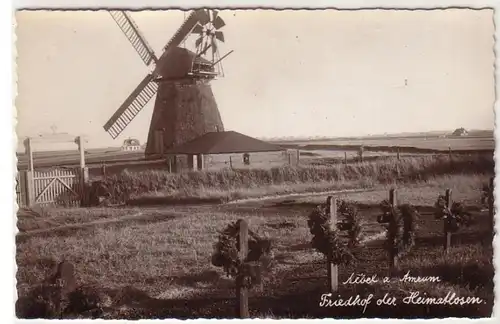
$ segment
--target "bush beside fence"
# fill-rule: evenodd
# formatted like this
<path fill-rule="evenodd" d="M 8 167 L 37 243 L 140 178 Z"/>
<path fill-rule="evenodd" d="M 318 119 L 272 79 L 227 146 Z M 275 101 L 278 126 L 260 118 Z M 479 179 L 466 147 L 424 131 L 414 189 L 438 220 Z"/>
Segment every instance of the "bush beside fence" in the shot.
<path fill-rule="evenodd" d="M 190 192 L 205 188 L 221 190 L 228 190 L 236 188 L 249 188 L 276 185 L 307 183 L 350 181 L 365 181 L 375 183 L 392 183 L 396 180 L 403 181 L 425 180 L 437 176 L 449 174 L 477 174 L 492 173 L 494 169 L 494 162 L 492 156 L 486 155 L 463 155 L 451 161 L 445 156 L 429 156 L 402 158 L 398 160 L 385 160 L 344 165 L 340 164 L 329 166 L 305 166 L 291 167 L 287 166 L 268 169 L 225 169 L 217 171 L 199 171 L 176 173 L 171 173 L 164 171 L 125 172 L 105 178 L 102 183 L 109 191 L 111 200 L 116 203 L 125 202 L 131 197 L 154 192 L 162 192 L 166 194 L 185 193 L 188 197 Z"/>

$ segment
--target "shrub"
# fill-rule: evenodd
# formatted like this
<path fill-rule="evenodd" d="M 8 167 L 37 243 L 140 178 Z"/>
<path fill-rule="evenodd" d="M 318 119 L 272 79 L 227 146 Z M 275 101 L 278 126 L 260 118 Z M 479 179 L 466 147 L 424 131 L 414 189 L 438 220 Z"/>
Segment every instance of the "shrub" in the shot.
<path fill-rule="evenodd" d="M 267 169 L 225 169 L 213 171 L 195 171 L 176 173 L 155 170 L 138 172 L 131 172 L 125 171 L 120 174 L 110 176 L 101 182 L 109 192 L 111 203 L 124 203 L 132 197 L 159 191 L 165 194 L 176 194 L 196 191 L 202 188 L 222 190 L 226 191 L 241 188 L 249 188 L 276 185 L 323 182 L 346 181 L 357 181 L 361 180 L 384 183 L 391 183 L 398 178 L 407 181 L 424 180 L 430 177 L 456 173 L 480 173 L 493 172 L 493 161 L 490 156 L 478 155 L 464 155 L 454 160 L 452 166 L 447 156 L 437 156 L 404 157 L 399 161 L 389 159 L 344 165 L 339 163 L 327 166 L 302 166 L 294 167 L 286 166 Z"/>
<path fill-rule="evenodd" d="M 212 264 L 217 267 L 222 267 L 228 276 L 235 278 L 237 285 L 250 288 L 255 284 L 261 282 L 262 274 L 270 269 L 272 265 L 271 240 L 261 238 L 256 234 L 249 230 L 248 253 L 245 259 L 241 260 L 239 256 L 239 233 L 241 220 L 231 223 L 220 233 L 218 241 L 215 246 L 215 250 L 212 256 Z"/>
<path fill-rule="evenodd" d="M 308 225 L 311 233 L 313 236 L 311 243 L 313 248 L 324 255 L 329 262 L 338 265 L 342 264 L 347 265 L 354 261 L 354 256 L 348 248 L 347 245 L 342 242 L 338 236 L 338 231 L 331 228 L 331 224 L 329 206 L 325 204 L 319 206 L 313 211 L 309 215 Z"/>
<path fill-rule="evenodd" d="M 415 243 L 415 235 L 417 228 L 417 221 L 419 214 L 415 208 L 409 204 L 405 204 L 398 206 L 394 206 L 387 200 L 383 200 L 380 204 L 381 214 L 376 221 L 387 224 L 386 242 L 385 246 L 391 256 L 400 258 L 409 252 Z"/>
<path fill-rule="evenodd" d="M 348 246 L 353 247 L 358 245 L 360 241 L 361 231 L 361 224 L 360 219 L 356 205 L 352 202 L 344 201 L 340 201 L 337 208 L 338 215 L 344 217 L 343 221 L 339 227 L 342 230 L 347 230 L 349 241 Z"/>
<path fill-rule="evenodd" d="M 460 202 L 453 202 L 451 208 L 446 206 L 446 197 L 440 194 L 435 204 L 435 219 L 443 219 L 447 228 L 449 232 L 454 232 L 458 231 L 461 226 L 469 226 L 474 224 L 474 220 L 471 214 L 467 212 L 466 208 L 464 204 Z"/>

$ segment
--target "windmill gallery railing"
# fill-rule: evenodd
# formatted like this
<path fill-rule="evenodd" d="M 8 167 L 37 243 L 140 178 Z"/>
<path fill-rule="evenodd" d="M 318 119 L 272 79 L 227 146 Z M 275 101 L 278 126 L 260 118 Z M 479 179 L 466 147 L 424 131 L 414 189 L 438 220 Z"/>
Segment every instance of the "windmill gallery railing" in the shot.
<path fill-rule="evenodd" d="M 27 156 L 28 156 L 28 169 L 19 171 L 16 176 L 16 201 L 19 207 L 30 207 L 34 205 L 51 205 L 78 206 L 85 203 L 85 187 L 88 182 L 88 169 L 85 165 L 85 157 L 84 138 L 78 137 L 73 141 L 77 144 L 80 152 L 80 167 L 74 168 L 56 167 L 40 170 L 34 168 L 32 141 L 29 137 L 24 143 Z"/>

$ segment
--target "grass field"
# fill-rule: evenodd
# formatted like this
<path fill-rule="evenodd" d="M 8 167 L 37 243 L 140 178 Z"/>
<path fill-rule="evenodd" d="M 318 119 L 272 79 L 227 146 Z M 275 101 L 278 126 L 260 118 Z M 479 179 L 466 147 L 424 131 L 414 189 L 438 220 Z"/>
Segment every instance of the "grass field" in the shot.
<path fill-rule="evenodd" d="M 404 157 L 400 159 L 384 159 L 361 163 L 326 165 L 304 165 L 296 168 L 286 167 L 267 169 L 257 169 L 185 172 L 180 174 L 161 171 L 127 172 L 107 178 L 105 182 L 111 193 L 112 200 L 116 203 L 126 202 L 140 205 L 153 204 L 178 203 L 216 201 L 227 201 L 248 198 L 256 198 L 270 195 L 312 192 L 354 188 L 371 188 L 378 184 L 390 185 L 397 182 L 407 182 L 422 181 L 445 175 L 478 174 L 493 172 L 493 156 L 487 152 L 482 154 L 460 155 L 450 161 L 448 156 L 428 156 Z"/>
<path fill-rule="evenodd" d="M 469 136 L 459 137 L 452 137 L 441 134 L 429 134 L 425 135 L 374 137 L 307 140 L 277 140 L 272 142 L 287 148 L 302 150 L 301 157 L 305 163 L 309 163 L 312 157 L 326 159 L 322 163 L 344 158 L 346 152 L 349 160 L 357 156 L 357 151 L 360 145 L 365 146 L 365 156 L 369 158 L 381 156 L 395 156 L 398 147 L 402 155 L 409 155 L 448 152 L 449 147 L 456 152 L 462 152 L 493 151 L 495 147 L 493 133 L 488 131 L 472 132 Z M 118 148 L 86 149 L 86 164 L 92 169 L 99 169 L 101 164 L 106 163 L 110 173 L 117 173 L 126 168 L 130 170 L 145 169 L 140 162 L 144 162 L 144 151 L 128 152 L 122 151 Z M 34 161 L 35 167 L 48 167 L 56 165 L 73 166 L 78 166 L 80 156 L 77 150 L 71 151 L 34 152 Z M 27 156 L 23 153 L 17 153 L 19 170 L 27 168 Z M 147 168 L 160 168 L 153 160 Z M 90 171 L 93 175 L 98 175 L 100 170 Z"/>
<path fill-rule="evenodd" d="M 110 176 L 105 179 L 115 201 L 123 205 L 110 207 L 74 208 L 35 207 L 35 211 L 19 210 L 17 222 L 19 232 L 16 237 L 17 285 L 21 306 L 27 303 L 29 290 L 51 275 L 59 261 L 66 260 L 75 265 L 77 282 L 95 292 L 107 296 L 108 302 L 97 317 L 112 319 L 167 318 L 232 318 L 236 316 L 235 308 L 234 281 L 209 262 L 220 230 L 230 222 L 243 218 L 249 222 L 250 229 L 272 240 L 275 266 L 264 279 L 263 285 L 250 292 L 250 312 L 253 317 L 288 318 L 349 318 L 372 317 L 418 318 L 441 317 L 489 317 L 493 306 L 493 250 L 488 238 L 488 213 L 480 203 L 482 187 L 495 172 L 491 142 L 485 134 L 476 137 L 428 139 L 417 137 L 399 139 L 401 159 L 395 159 L 395 147 L 384 147 L 388 143 L 397 143 L 392 139 L 363 139 L 363 145 L 372 145 L 372 149 L 365 150 L 365 162 L 354 162 L 358 142 L 354 139 L 331 142 L 284 143 L 301 150 L 301 164 L 297 167 L 169 173 L 157 161 L 147 165 L 117 151 L 89 153 L 89 160 L 131 158 L 120 164 L 109 164 Z M 439 276 L 440 283 L 403 283 L 340 285 L 339 295 L 344 299 L 356 295 L 382 297 L 387 293 L 402 299 L 413 291 L 440 298 L 450 292 L 462 297 L 482 298 L 482 304 L 457 306 L 400 304 L 396 307 L 371 305 L 364 311 L 359 307 L 328 308 L 319 306 L 321 295 L 327 292 L 326 260 L 310 246 L 311 236 L 307 223 L 308 214 L 319 204 L 324 203 L 328 194 L 355 202 L 361 212 L 363 244 L 353 250 L 357 260 L 356 264 L 340 268 L 339 279 L 344 282 L 353 272 L 381 276 L 387 275 L 387 254 L 383 247 L 384 227 L 375 221 L 380 212 L 378 205 L 388 194 L 389 188 L 397 188 L 399 202 L 413 204 L 420 212 L 415 248 L 400 263 L 400 277 L 410 270 L 412 276 Z M 447 188 L 451 188 L 454 200 L 464 202 L 476 219 L 476 223 L 453 236 L 453 246 L 446 256 L 442 250 L 442 222 L 434 219 L 432 205 Z M 37 158 L 44 163 L 70 163 L 75 156 L 42 154 Z M 446 150 L 452 140 L 455 147 L 466 151 L 452 156 L 425 151 L 427 143 L 435 150 Z M 349 151 L 350 162 L 346 165 L 340 162 L 344 157 L 344 151 Z M 91 163 L 91 177 L 99 179 L 98 168 L 93 168 Z"/>
<path fill-rule="evenodd" d="M 320 295 L 326 292 L 326 268 L 323 258 L 310 247 L 311 236 L 307 224 L 307 216 L 316 204 L 324 202 L 325 196 L 303 197 L 296 199 L 272 199 L 220 205 L 187 205 L 181 206 L 68 209 L 53 209 L 41 210 L 38 215 L 19 214 L 18 223 L 21 232 L 17 235 L 18 292 L 23 297 L 27 289 L 47 276 L 58 261 L 65 259 L 76 265 L 77 281 L 115 295 L 126 290 L 129 300 L 125 308 L 110 310 L 106 314 L 112 318 L 211 317 L 234 317 L 234 282 L 223 275 L 222 271 L 210 265 L 210 258 L 219 230 L 230 222 L 240 218 L 247 219 L 251 229 L 273 240 L 274 254 L 277 265 L 265 279 L 263 288 L 252 291 L 250 299 L 251 316 L 279 318 L 320 317 L 373 317 L 390 315 L 396 317 L 470 316 L 490 316 L 493 299 L 493 284 L 492 248 L 481 246 L 481 238 L 487 229 L 486 213 L 479 211 L 480 187 L 489 179 L 487 174 L 438 177 L 410 184 L 401 184 L 398 188 L 400 202 L 416 204 L 421 214 L 416 248 L 401 264 L 402 275 L 409 269 L 414 276 L 441 276 L 442 282 L 438 284 L 410 284 L 342 285 L 339 294 L 343 296 L 372 293 L 380 298 L 386 293 L 402 296 L 413 290 L 433 296 L 443 296 L 450 290 L 460 295 L 483 298 L 486 302 L 478 306 L 449 307 L 404 305 L 389 310 L 383 307 L 368 307 L 363 315 L 359 307 L 352 307 L 331 309 L 318 306 Z M 431 207 L 437 198 L 447 188 L 453 188 L 454 197 L 467 203 L 479 221 L 476 225 L 454 236 L 454 247 L 447 256 L 443 256 L 441 244 L 441 223 L 433 219 Z M 337 196 L 355 201 L 361 209 L 365 239 L 382 232 L 383 228 L 375 220 L 379 212 L 376 204 L 388 196 L 387 185 L 375 185 L 370 192 L 345 194 Z M 379 240 L 374 240 L 356 250 L 357 264 L 340 270 L 340 281 L 345 280 L 352 272 L 386 275 L 386 255 Z"/>
<path fill-rule="evenodd" d="M 394 150 L 399 147 L 403 152 L 422 152 L 427 150 L 432 151 L 447 151 L 451 148 L 453 151 L 476 150 L 493 150 L 495 146 L 494 141 L 494 135 L 492 131 L 472 131 L 466 136 L 450 136 L 451 132 L 441 132 L 404 135 L 371 136 L 367 137 L 349 138 L 319 139 L 295 140 L 282 140 L 272 141 L 278 144 L 295 146 L 300 148 L 331 149 L 354 148 L 362 145 L 368 150 L 381 151 Z"/>

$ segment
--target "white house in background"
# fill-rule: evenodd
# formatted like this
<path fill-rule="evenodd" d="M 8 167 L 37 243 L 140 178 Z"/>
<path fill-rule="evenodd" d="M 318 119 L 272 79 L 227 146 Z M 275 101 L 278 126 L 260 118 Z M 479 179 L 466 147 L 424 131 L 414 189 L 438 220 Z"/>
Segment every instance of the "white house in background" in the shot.
<path fill-rule="evenodd" d="M 124 141 L 122 147 L 121 146 L 122 151 L 137 151 L 141 150 L 141 146 L 139 140 L 130 138 L 125 140 Z"/>

